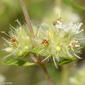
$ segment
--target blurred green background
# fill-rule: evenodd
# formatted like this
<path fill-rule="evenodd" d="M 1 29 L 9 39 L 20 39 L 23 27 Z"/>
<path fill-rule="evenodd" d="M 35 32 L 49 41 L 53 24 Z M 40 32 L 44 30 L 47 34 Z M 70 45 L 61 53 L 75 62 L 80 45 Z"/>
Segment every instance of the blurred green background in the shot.
<path fill-rule="evenodd" d="M 70 21 L 77 22 L 83 22 L 83 24 L 82 28 L 84 28 L 85 30 L 85 0 L 25 0 L 26 5 L 29 12 L 29 14 L 33 23 L 37 25 L 43 22 L 52 22 L 56 20 L 59 16 L 59 12 L 61 16 L 65 21 L 66 22 Z M 40 67 L 36 66 L 27 67 L 19 66 L 8 66 L 2 65 L 2 57 L 6 55 L 2 50 L 4 47 L 4 40 L 3 42 L 2 37 L 6 37 L 5 35 L 0 32 L 0 75 L 4 75 L 2 76 L 4 77 L 0 76 L 2 80 L 3 81 L 8 82 L 12 82 L 12 84 L 10 85 L 48 85 L 43 72 L 42 71 Z M 25 21 L 22 10 L 20 4 L 19 0 L 0 0 L 0 31 L 3 31 L 8 32 L 10 29 L 10 24 L 15 27 L 18 25 L 16 21 L 17 20 L 19 20 L 22 24 L 26 22 Z M 85 60 L 85 55 L 84 57 L 85 51 L 85 46 L 83 45 L 82 51 L 80 57 L 81 55 L 82 59 L 78 61 L 74 64 L 72 63 L 58 68 L 60 69 L 56 69 L 54 65 L 50 64 L 47 65 L 47 68 L 50 75 L 51 76 L 54 83 L 54 85 L 69 85 L 68 82 L 69 77 L 76 67 L 78 67 L 82 65 L 82 64 Z M 70 69 L 69 67 L 70 65 Z"/>

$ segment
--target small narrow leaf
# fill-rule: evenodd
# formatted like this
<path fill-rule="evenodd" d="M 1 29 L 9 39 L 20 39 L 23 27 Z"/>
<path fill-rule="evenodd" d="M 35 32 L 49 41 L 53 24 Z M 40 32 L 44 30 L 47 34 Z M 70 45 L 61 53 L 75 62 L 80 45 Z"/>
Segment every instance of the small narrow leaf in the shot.
<path fill-rule="evenodd" d="M 69 63 L 75 60 L 76 59 L 64 59 L 57 64 L 60 66 L 61 66 L 61 65 Z"/>

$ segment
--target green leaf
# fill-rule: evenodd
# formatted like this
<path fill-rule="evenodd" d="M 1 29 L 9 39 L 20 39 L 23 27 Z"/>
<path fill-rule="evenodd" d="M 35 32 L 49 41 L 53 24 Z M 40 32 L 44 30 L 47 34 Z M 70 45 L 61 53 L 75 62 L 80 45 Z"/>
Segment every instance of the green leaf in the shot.
<path fill-rule="evenodd" d="M 18 59 L 14 58 L 6 58 L 8 59 L 4 60 L 3 64 L 7 65 L 11 65 L 20 66 L 31 66 L 36 64 L 34 63 L 32 63 Z"/>
<path fill-rule="evenodd" d="M 62 0 L 64 3 L 70 6 L 79 10 L 85 10 L 85 7 L 83 7 L 70 0 Z"/>
<path fill-rule="evenodd" d="M 75 57 L 74 59 L 70 58 L 66 58 L 68 59 L 64 59 L 59 62 L 58 65 L 61 66 L 61 65 L 69 63 L 75 60 Z"/>

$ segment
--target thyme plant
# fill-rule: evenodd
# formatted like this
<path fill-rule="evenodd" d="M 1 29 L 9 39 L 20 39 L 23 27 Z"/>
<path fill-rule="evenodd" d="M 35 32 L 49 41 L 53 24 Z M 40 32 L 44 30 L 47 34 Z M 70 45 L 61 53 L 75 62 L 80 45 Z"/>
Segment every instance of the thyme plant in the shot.
<path fill-rule="evenodd" d="M 12 28 L 8 35 L 9 37 L 8 39 L 2 38 L 4 39 L 6 43 L 6 47 L 2 50 L 4 50 L 9 53 L 5 57 L 3 62 L 8 65 L 21 65 L 26 66 L 33 65 L 37 64 L 40 65 L 46 75 L 46 79 L 47 78 L 50 85 L 54 85 L 53 84 L 48 74 L 47 70 L 45 66 L 46 63 L 50 62 L 51 58 L 52 59 L 54 64 L 56 67 L 64 64 L 67 63 L 74 61 L 78 59 L 80 59 L 80 57 L 78 56 L 80 52 L 81 44 L 80 40 L 81 36 L 79 36 L 82 32 L 83 30 L 79 28 L 82 26 L 82 23 L 76 23 L 70 22 L 65 24 L 61 19 L 62 18 L 58 18 L 55 22 L 49 23 L 44 23 L 38 26 L 33 25 L 30 20 L 30 18 L 25 5 L 24 0 L 20 0 L 24 15 L 25 16 L 26 24 L 22 25 L 18 22 L 20 25 L 16 28 Z M 30 56 L 33 61 L 34 62 L 30 62 Z M 29 62 L 28 60 L 29 57 Z"/>

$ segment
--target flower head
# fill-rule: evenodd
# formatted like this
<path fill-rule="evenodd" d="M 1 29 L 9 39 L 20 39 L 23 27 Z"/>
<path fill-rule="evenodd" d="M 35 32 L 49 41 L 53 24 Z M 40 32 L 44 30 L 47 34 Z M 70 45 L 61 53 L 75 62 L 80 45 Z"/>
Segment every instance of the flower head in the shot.
<path fill-rule="evenodd" d="M 78 37 L 77 37 L 80 32 L 82 32 L 82 30 L 80 28 L 82 24 L 83 23 L 74 24 L 72 23 L 68 24 L 64 24 L 59 20 L 57 20 L 54 26 L 54 24 L 41 24 L 39 27 L 33 26 L 33 29 L 35 37 L 34 42 L 35 40 L 36 46 L 33 46 L 32 39 L 31 40 L 30 35 L 27 25 L 24 25 L 17 28 L 19 29 L 12 30 L 14 31 L 10 32 L 10 38 L 9 40 L 5 40 L 7 44 L 8 47 L 4 49 L 7 51 L 11 53 L 11 55 L 20 56 L 24 56 L 29 53 L 33 53 L 37 56 L 38 55 L 42 56 L 43 60 L 41 61 L 43 61 L 49 58 L 52 58 L 56 66 L 56 62 L 61 62 L 58 64 L 62 64 L 62 62 L 66 60 L 68 62 L 70 59 L 71 61 L 77 58 L 81 58 L 77 55 L 79 53 L 80 47 L 80 42 Z M 9 54 L 8 56 L 10 56 Z"/>
<path fill-rule="evenodd" d="M 7 55 L 8 56 L 12 55 L 19 56 L 25 56 L 28 52 L 29 54 L 29 50 L 30 51 L 32 47 L 32 43 L 30 38 L 29 35 L 29 31 L 26 25 L 24 25 L 17 28 L 18 29 L 13 29 L 12 32 L 9 32 L 10 39 L 6 40 L 5 38 L 5 40 L 7 44 L 5 45 L 7 45 L 5 49 L 3 49 L 9 53 L 11 54 Z"/>
<path fill-rule="evenodd" d="M 77 35 L 83 31 L 80 29 L 80 28 L 82 24 L 83 23 L 74 24 L 72 23 L 64 24 L 59 20 L 57 20 L 54 26 L 54 24 L 44 24 L 40 25 L 40 26 L 37 30 L 35 36 L 36 36 L 35 41 L 37 42 L 38 46 L 33 49 L 34 52 L 35 53 L 36 53 L 42 56 L 46 57 L 44 60 L 48 58 L 51 58 L 52 57 L 55 64 L 56 60 L 57 62 L 61 62 L 60 65 L 64 59 L 65 60 L 73 60 L 77 58 L 81 58 L 77 55 L 79 53 L 80 45 L 80 41 L 79 41 L 77 36 L 79 36 Z M 39 49 L 37 52 L 35 51 L 34 50 L 35 49 Z"/>

